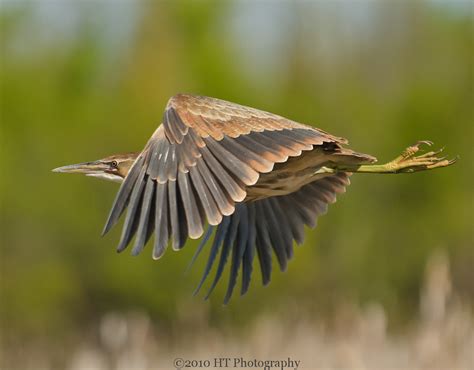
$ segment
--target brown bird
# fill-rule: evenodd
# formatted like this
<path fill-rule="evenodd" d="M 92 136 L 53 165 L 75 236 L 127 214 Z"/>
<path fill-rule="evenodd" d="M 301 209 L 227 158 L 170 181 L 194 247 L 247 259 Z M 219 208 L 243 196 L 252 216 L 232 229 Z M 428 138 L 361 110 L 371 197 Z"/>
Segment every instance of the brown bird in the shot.
<path fill-rule="evenodd" d="M 115 155 L 97 161 L 56 168 L 55 172 L 79 173 L 115 181 L 122 182 L 104 229 L 104 235 L 117 223 L 123 212 L 128 209 L 117 251 L 122 252 L 135 237 L 132 255 L 138 255 L 154 233 L 153 258 L 158 259 L 163 255 L 171 238 L 173 250 L 182 249 L 188 237 L 194 240 L 202 236 L 206 225 L 208 229 L 192 260 L 200 253 L 215 230 L 205 271 L 196 291 L 198 292 L 211 270 L 215 260 L 219 256 L 216 273 L 207 297 L 220 279 L 229 256 L 231 260 L 228 288 L 224 301 L 228 302 L 235 286 L 239 269 L 242 277 L 241 294 L 247 293 L 249 286 L 254 258 L 257 254 L 264 285 L 269 283 L 272 269 L 272 254 L 275 254 L 281 270 L 286 270 L 288 261 L 293 255 L 293 241 L 300 245 L 304 239 L 304 225 L 315 227 L 317 218 L 326 213 L 328 204 L 336 202 L 336 195 L 345 191 L 351 173 L 409 173 L 449 166 L 456 161 L 437 157 L 440 151 L 415 156 L 421 144 L 432 145 L 427 141 L 421 141 L 405 150 L 399 157 L 383 165 L 373 165 L 376 159 L 372 156 L 355 152 L 345 147 L 347 140 L 315 128 L 264 111 L 209 97 L 180 94 L 171 98 L 166 107 L 162 122 L 141 152 Z"/>

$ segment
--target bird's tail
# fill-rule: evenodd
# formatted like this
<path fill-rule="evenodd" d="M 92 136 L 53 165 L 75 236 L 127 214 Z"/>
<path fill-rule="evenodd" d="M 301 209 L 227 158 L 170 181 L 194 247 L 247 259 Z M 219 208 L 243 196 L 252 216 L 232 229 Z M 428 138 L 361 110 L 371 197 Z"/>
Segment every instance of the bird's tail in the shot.
<path fill-rule="evenodd" d="M 332 158 L 331 158 L 334 162 L 354 165 L 357 164 L 368 164 L 377 162 L 377 158 L 371 155 L 363 153 L 356 152 L 348 148 L 338 147 L 337 150 L 331 153 Z"/>

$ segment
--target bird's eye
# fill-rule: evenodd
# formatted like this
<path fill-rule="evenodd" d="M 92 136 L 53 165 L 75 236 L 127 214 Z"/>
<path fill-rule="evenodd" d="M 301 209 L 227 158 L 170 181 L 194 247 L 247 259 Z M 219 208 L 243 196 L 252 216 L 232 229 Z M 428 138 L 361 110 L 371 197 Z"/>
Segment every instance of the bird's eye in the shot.
<path fill-rule="evenodd" d="M 110 164 L 112 168 L 116 168 L 114 169 L 118 168 L 118 164 L 117 161 L 112 161 Z"/>

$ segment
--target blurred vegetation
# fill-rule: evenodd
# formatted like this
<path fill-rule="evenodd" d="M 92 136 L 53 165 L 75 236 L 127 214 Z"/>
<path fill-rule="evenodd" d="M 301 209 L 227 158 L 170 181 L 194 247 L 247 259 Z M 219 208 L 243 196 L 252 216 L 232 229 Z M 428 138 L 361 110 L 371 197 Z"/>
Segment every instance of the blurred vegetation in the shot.
<path fill-rule="evenodd" d="M 1 231 L 1 329 L 5 343 L 13 345 L 45 338 L 58 345 L 93 327 L 105 312 L 139 310 L 148 313 L 156 326 L 172 333 L 179 315 L 187 311 L 205 312 L 203 319 L 216 328 L 247 328 L 259 314 L 280 311 L 296 306 L 308 315 L 326 317 L 342 302 L 380 302 L 388 312 L 389 324 L 394 327 L 416 320 L 420 286 L 426 260 L 435 248 L 445 250 L 451 263 L 455 288 L 464 300 L 474 300 L 473 169 L 473 25 L 469 7 L 451 7 L 430 2 L 335 3 L 257 3 L 255 7 L 243 2 L 169 2 L 141 2 L 130 15 L 105 24 L 93 3 L 71 3 L 69 13 L 75 13 L 73 32 L 63 33 L 51 26 L 53 35 L 43 35 L 54 18 L 64 15 L 49 3 L 49 18 L 38 21 L 37 5 L 26 3 L 3 5 L 0 18 L 1 62 Z M 101 228 L 117 189 L 117 185 L 80 176 L 60 176 L 49 171 L 61 165 L 97 159 L 110 154 L 141 149 L 158 124 L 168 98 L 179 91 L 212 96 L 271 111 L 351 139 L 351 146 L 386 161 L 417 140 L 428 139 L 445 148 L 448 156 L 461 156 L 455 167 L 407 176 L 354 176 L 350 188 L 309 233 L 304 246 L 298 248 L 286 274 L 275 271 L 270 287 L 261 287 L 259 272 L 255 270 L 251 290 L 244 298 L 235 297 L 229 306 L 222 307 L 222 285 L 208 301 L 190 296 L 204 265 L 204 257 L 187 276 L 183 273 L 197 243 L 191 241 L 181 253 L 168 252 L 160 261 L 152 261 L 149 247 L 137 258 L 114 253 L 119 231 L 100 239 Z M 355 22 L 349 13 L 357 6 L 371 16 Z M 125 38 L 120 22 L 129 29 Z M 188 330 L 200 323 L 189 321 Z M 107 11 L 107 2 L 96 4 Z"/>

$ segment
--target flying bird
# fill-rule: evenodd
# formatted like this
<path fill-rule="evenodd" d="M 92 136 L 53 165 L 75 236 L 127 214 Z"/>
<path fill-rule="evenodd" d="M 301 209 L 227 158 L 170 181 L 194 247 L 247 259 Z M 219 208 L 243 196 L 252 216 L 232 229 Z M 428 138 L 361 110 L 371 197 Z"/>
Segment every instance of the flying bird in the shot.
<path fill-rule="evenodd" d="M 301 244 L 304 240 L 304 226 L 315 227 L 317 218 L 327 212 L 328 205 L 336 201 L 336 196 L 346 191 L 351 173 L 374 173 L 385 174 L 410 173 L 448 166 L 456 161 L 437 157 L 441 151 L 432 151 L 416 155 L 422 144 L 431 145 L 430 141 L 421 141 L 409 147 L 394 160 L 377 166 L 375 157 L 348 149 L 346 139 L 332 135 L 320 129 L 296 122 L 278 115 L 214 98 L 184 94 L 177 94 L 168 101 L 162 121 L 141 152 L 112 155 L 100 160 L 56 168 L 54 172 L 79 173 L 121 183 L 103 232 L 105 235 L 118 221 L 126 209 L 126 215 L 117 251 L 122 252 L 134 240 L 132 254 L 138 256 L 154 233 L 153 258 L 158 259 L 164 254 L 170 241 L 174 250 L 180 250 L 189 238 L 194 239 L 203 238 L 194 255 L 193 262 L 212 236 L 207 263 L 196 293 L 200 290 L 215 262 L 217 267 L 207 298 L 220 279 L 228 260 L 230 264 L 229 282 L 224 302 L 229 302 L 241 271 L 241 294 L 245 294 L 249 288 L 254 258 L 258 259 L 263 285 L 269 284 L 271 278 L 273 253 L 283 272 L 293 255 L 293 243 Z"/>

